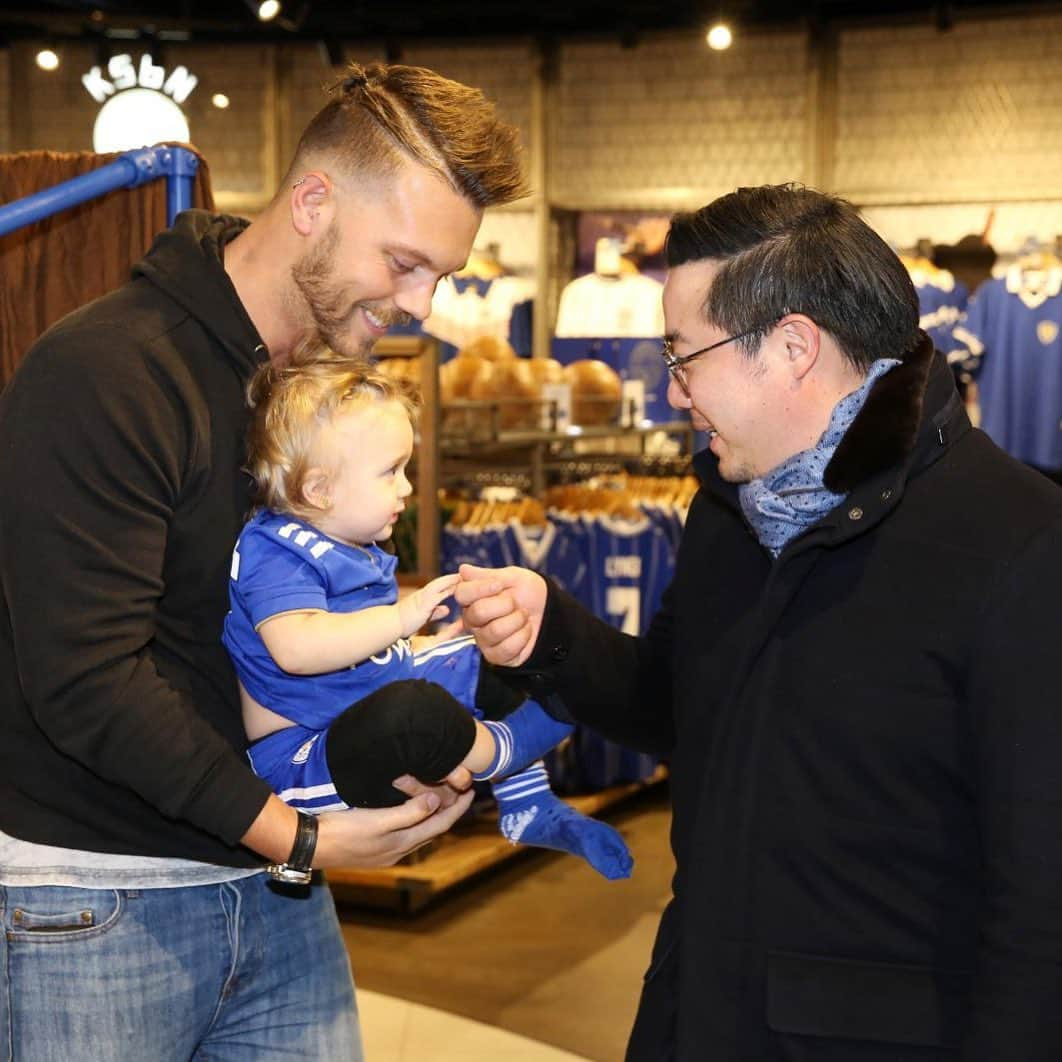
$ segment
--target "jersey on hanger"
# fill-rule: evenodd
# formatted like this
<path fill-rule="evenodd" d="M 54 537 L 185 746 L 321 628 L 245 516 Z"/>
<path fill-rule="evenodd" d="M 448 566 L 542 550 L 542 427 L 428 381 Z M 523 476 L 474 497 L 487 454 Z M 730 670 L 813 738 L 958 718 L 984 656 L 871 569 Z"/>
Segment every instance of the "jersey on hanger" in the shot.
<path fill-rule="evenodd" d="M 1005 276 L 985 282 L 971 300 L 965 321 L 954 330 L 955 345 L 948 360 L 976 372 L 982 428 L 1003 449 L 1020 460 L 1046 470 L 1062 470 L 1062 266 L 1034 272 L 1015 266 Z"/>

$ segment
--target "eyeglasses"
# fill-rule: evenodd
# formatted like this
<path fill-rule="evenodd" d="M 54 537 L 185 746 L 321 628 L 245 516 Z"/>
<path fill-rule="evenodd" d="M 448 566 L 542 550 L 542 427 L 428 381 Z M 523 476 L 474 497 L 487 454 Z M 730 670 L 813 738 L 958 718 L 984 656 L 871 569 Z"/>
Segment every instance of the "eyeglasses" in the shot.
<path fill-rule="evenodd" d="M 687 355 L 678 356 L 673 352 L 672 340 L 668 337 L 663 338 L 661 353 L 668 371 L 680 389 L 687 398 L 691 397 L 688 387 L 687 373 L 685 367 L 692 360 L 702 355 L 727 344 L 763 331 L 765 326 L 760 326 L 742 333 L 728 337 Z M 778 322 L 771 322 L 770 327 Z"/>

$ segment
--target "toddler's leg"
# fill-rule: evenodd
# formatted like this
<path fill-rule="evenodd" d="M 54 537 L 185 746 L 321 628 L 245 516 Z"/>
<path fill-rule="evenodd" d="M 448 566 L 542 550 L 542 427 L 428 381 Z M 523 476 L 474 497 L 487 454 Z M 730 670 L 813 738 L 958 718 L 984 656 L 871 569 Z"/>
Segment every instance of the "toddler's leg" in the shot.
<path fill-rule="evenodd" d="M 474 776 L 479 781 L 508 775 L 536 761 L 570 735 L 574 728 L 571 724 L 558 721 L 551 716 L 534 700 L 525 700 L 522 705 L 503 719 L 486 719 L 483 724 L 493 735 L 496 746 L 495 760 L 484 770 L 476 772 Z"/>
<path fill-rule="evenodd" d="M 451 694 L 435 683 L 419 679 L 399 680 L 379 689 L 344 711 L 333 723 L 326 734 L 326 760 L 339 796 L 351 807 L 379 807 L 399 805 L 408 798 L 392 786 L 392 780 L 407 773 L 429 784 L 443 778 L 464 762 L 475 742 L 478 724 Z"/>
<path fill-rule="evenodd" d="M 551 791 L 545 765 L 540 761 L 493 784 L 492 788 L 498 803 L 500 829 L 513 844 L 520 843 L 567 852 L 584 857 L 597 871 L 610 880 L 629 877 L 633 864 L 628 848 L 619 833 L 609 825 L 583 815 L 561 800 Z"/>
<path fill-rule="evenodd" d="M 556 720 L 536 702 L 528 700 L 503 720 L 487 720 L 482 724 L 493 735 L 496 747 L 493 761 L 486 769 L 473 775 L 478 779 L 498 779 L 491 785 L 498 804 L 501 831 L 511 841 L 559 850 L 581 856 L 609 880 L 630 876 L 632 860 L 624 840 L 611 826 L 580 814 L 551 792 L 547 773 L 540 757 L 570 734 L 574 727 Z"/>

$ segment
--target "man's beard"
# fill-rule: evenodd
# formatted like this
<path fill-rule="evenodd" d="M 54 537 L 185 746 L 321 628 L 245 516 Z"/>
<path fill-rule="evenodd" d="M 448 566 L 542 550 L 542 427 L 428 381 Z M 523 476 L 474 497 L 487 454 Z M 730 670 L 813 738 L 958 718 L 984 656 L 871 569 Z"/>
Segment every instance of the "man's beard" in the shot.
<path fill-rule="evenodd" d="M 357 339 L 351 334 L 350 325 L 359 309 L 366 308 L 378 319 L 387 324 L 408 323 L 410 315 L 389 309 L 382 304 L 367 302 L 349 303 L 342 287 L 332 282 L 339 239 L 339 226 L 333 222 L 316 247 L 303 256 L 292 268 L 292 278 L 310 320 L 310 330 L 315 331 L 320 340 L 336 353 L 347 357 L 368 356 L 375 342 L 374 338 Z"/>

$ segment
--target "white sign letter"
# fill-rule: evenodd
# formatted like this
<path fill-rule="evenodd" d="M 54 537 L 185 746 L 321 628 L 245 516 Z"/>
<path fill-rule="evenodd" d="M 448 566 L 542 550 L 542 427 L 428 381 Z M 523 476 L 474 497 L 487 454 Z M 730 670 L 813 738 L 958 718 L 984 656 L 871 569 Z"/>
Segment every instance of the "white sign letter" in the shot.
<path fill-rule="evenodd" d="M 137 83 L 135 70 L 130 54 L 121 54 L 112 57 L 108 63 L 108 72 L 118 91 L 134 87 Z"/>
<path fill-rule="evenodd" d="M 183 66 L 178 66 L 172 71 L 163 88 L 164 92 L 169 95 L 179 104 L 184 102 L 198 83 L 198 79 Z"/>
<path fill-rule="evenodd" d="M 153 64 L 152 57 L 148 54 L 144 54 L 141 59 L 138 75 L 139 86 L 159 91 L 163 85 L 165 77 L 164 67 Z"/>
<path fill-rule="evenodd" d="M 88 74 L 82 76 L 83 85 L 93 98 L 99 103 L 105 102 L 107 98 L 115 92 L 115 86 L 102 77 L 102 71 L 98 66 L 94 66 Z"/>

